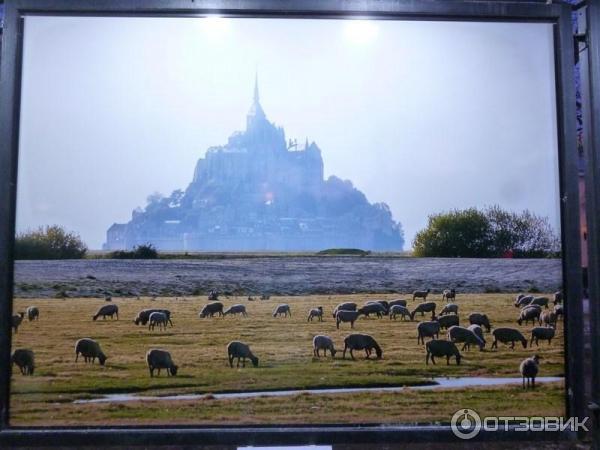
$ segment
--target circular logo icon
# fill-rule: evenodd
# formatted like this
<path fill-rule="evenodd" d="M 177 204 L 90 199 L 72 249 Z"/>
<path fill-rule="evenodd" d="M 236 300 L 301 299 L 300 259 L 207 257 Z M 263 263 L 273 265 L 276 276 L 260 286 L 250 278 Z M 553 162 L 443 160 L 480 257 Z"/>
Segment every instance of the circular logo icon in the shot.
<path fill-rule="evenodd" d="M 471 409 L 460 409 L 454 413 L 451 419 L 451 428 L 454 435 L 461 439 L 465 439 L 466 440 L 474 438 L 480 432 L 482 424 L 481 418 L 477 412 Z"/>

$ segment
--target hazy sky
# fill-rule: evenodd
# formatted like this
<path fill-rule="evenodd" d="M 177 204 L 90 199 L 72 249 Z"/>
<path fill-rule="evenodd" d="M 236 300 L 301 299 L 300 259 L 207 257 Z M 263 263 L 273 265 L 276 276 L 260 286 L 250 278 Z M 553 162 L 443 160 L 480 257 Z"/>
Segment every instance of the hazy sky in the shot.
<path fill-rule="evenodd" d="M 549 217 L 558 229 L 556 122 L 551 25 L 535 24 L 318 20 L 28 17 L 25 29 L 17 220 L 18 231 L 55 222 L 79 233 L 91 248 L 101 248 L 107 228 L 114 222 L 128 222 L 133 208 L 145 205 L 146 197 L 156 191 L 166 194 L 189 185 L 197 159 L 211 146 L 224 144 L 231 133 L 244 128 L 256 71 L 259 76 L 261 103 L 269 119 L 285 128 L 287 138 L 312 139 L 322 148 L 326 176 L 333 174 L 352 181 L 373 202 L 386 202 L 405 230 L 408 249 L 416 231 L 425 226 L 429 214 L 447 209 L 498 204 L 516 212 L 526 208 Z"/>

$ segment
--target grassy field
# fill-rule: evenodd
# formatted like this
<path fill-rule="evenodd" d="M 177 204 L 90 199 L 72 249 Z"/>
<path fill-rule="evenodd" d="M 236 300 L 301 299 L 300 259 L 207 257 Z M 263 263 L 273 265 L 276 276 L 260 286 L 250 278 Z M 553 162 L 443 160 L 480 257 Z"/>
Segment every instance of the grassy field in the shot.
<path fill-rule="evenodd" d="M 98 397 L 110 393 L 136 392 L 151 395 L 328 387 L 413 385 L 428 383 L 433 376 L 518 376 L 518 363 L 535 352 L 543 357 L 539 376 L 563 375 L 563 327 L 561 322 L 553 345 L 541 344 L 539 349 L 508 348 L 501 345 L 498 350 L 489 350 L 490 338 L 486 349 L 463 352 L 463 364 L 447 366 L 444 360 L 426 367 L 424 346 L 416 344 L 416 322 L 391 321 L 387 318 L 360 318 L 355 325 L 355 331 L 373 335 L 383 349 L 383 360 L 365 360 L 359 351 L 357 361 L 341 360 L 341 352 L 334 358 L 312 358 L 312 336 L 325 333 L 333 338 L 338 348 L 343 348 L 343 339 L 350 331 L 348 324 L 337 330 L 330 311 L 341 301 L 354 301 L 360 304 L 369 299 L 393 299 L 399 295 L 349 296 L 272 297 L 269 301 L 248 302 L 245 298 L 223 299 L 226 306 L 236 303 L 245 303 L 250 317 L 200 319 L 197 314 L 206 302 L 205 298 L 114 299 L 120 310 L 120 320 L 92 321 L 91 317 L 105 301 L 92 299 L 15 299 L 15 311 L 23 311 L 32 304 L 40 308 L 40 321 L 24 322 L 13 338 L 13 348 L 32 348 L 36 356 L 36 371 L 33 377 L 22 376 L 15 367 L 12 379 L 11 424 L 16 425 L 58 425 L 176 423 L 216 424 L 299 423 L 385 423 L 447 421 L 458 407 L 470 407 L 489 414 L 562 415 L 564 410 L 564 388 L 557 383 L 540 386 L 535 392 L 523 391 L 519 386 L 407 392 L 316 395 L 300 394 L 293 397 L 238 400 L 161 401 L 100 404 L 73 404 L 72 400 Z M 505 294 L 459 295 L 461 324 L 468 324 L 466 317 L 473 311 L 487 312 L 494 327 L 509 326 L 520 328 L 527 337 L 532 325 L 519 327 L 515 322 L 518 311 L 512 304 L 513 295 Z M 145 361 L 145 353 L 150 347 L 169 350 L 180 368 L 177 377 L 150 378 Z M 150 307 L 171 309 L 174 326 L 166 331 L 151 331 L 132 322 L 138 310 Z M 105 367 L 75 362 L 74 344 L 81 336 L 97 339 L 108 357 Z M 247 342 L 260 360 L 259 368 L 229 368 L 225 346 L 233 339 Z M 293 318 L 273 318 L 271 314 L 276 305 L 283 302 L 291 304 Z M 306 322 L 308 309 L 321 305 L 326 313 L 323 322 Z"/>

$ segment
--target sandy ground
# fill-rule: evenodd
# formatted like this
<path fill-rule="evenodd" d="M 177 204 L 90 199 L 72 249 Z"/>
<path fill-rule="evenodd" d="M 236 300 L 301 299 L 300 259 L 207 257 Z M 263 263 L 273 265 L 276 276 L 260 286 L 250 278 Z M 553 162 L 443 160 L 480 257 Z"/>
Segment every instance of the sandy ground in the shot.
<path fill-rule="evenodd" d="M 273 295 L 379 293 L 409 292 L 415 289 L 428 287 L 437 292 L 452 286 L 460 293 L 491 292 L 552 292 L 559 289 L 562 277 L 561 262 L 557 259 L 470 259 L 387 257 L 341 257 L 271 256 L 267 257 L 179 260 L 118 260 L 16 261 L 15 266 L 15 296 L 25 298 L 65 296 L 70 297 L 101 297 L 108 293 L 114 296 L 160 295 L 164 296 L 191 295 L 202 295 L 214 289 L 239 295 L 255 295 L 265 293 Z"/>

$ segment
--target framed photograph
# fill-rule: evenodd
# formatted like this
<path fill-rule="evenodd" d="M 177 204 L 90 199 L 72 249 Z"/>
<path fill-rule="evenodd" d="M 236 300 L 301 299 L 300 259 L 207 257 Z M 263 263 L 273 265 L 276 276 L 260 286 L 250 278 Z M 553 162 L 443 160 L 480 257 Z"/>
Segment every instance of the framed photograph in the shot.
<path fill-rule="evenodd" d="M 315 444 L 461 440 L 557 440 L 574 436 L 586 413 L 582 382 L 582 304 L 572 39 L 569 8 L 563 5 L 388 1 L 174 1 L 124 2 L 15 0 L 7 2 L 1 71 L 0 232 L 0 368 L 1 442 L 7 443 L 124 444 Z"/>

